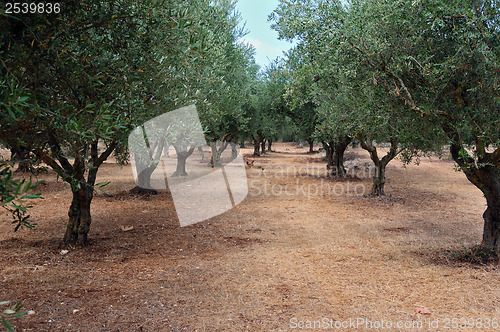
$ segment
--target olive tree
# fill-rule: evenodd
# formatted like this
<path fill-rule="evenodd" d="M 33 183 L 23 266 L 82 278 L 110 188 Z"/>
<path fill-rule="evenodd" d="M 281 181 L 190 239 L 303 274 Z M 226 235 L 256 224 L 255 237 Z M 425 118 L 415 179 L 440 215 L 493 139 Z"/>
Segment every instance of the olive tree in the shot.
<path fill-rule="evenodd" d="M 90 208 L 96 183 L 98 169 L 117 147 L 125 141 L 128 131 L 149 117 L 148 112 L 155 107 L 157 101 L 154 97 L 158 80 L 154 78 L 162 61 L 169 53 L 158 54 L 158 44 L 163 43 L 163 50 L 175 50 L 178 37 L 192 28 L 184 18 L 185 8 L 176 7 L 174 1 L 142 2 L 121 0 L 112 2 L 92 1 L 67 1 L 60 13 L 47 15 L 25 15 L 1 16 L 0 26 L 2 30 L 0 50 L 1 55 L 0 72 L 3 78 L 30 93 L 30 105 L 10 112 L 8 117 L 1 117 L 0 138 L 11 146 L 24 146 L 50 167 L 65 181 L 69 183 L 73 196 L 64 241 L 68 244 L 86 244 L 91 223 Z"/>
<path fill-rule="evenodd" d="M 274 21 L 273 27 L 279 34 L 280 38 L 290 40 L 297 40 L 298 44 L 294 50 L 288 53 L 287 63 L 291 70 L 291 80 L 287 93 L 287 99 L 292 111 L 291 117 L 301 126 L 312 151 L 313 144 L 315 139 L 321 141 L 326 151 L 327 167 L 333 176 L 344 176 L 343 155 L 352 138 L 348 130 L 332 127 L 330 113 L 324 109 L 331 107 L 329 99 L 334 98 L 337 93 L 340 85 L 335 73 L 337 66 L 332 60 L 331 43 L 338 43 L 338 39 L 332 34 L 337 25 L 337 17 L 344 11 L 339 1 L 293 1 L 281 1 L 277 9 L 270 15 L 270 19 Z M 331 87 L 338 90 L 332 93 Z M 331 91 L 325 92 L 325 86 Z"/>
<path fill-rule="evenodd" d="M 365 71 L 374 76 L 387 93 L 391 95 L 424 120 L 428 119 L 438 125 L 449 141 L 451 155 L 469 181 L 482 191 L 486 199 L 487 208 L 484 214 L 483 246 L 498 256 L 500 252 L 500 134 L 498 128 L 500 117 L 500 7 L 497 1 L 444 1 L 440 0 L 426 1 L 351 1 L 351 13 L 344 22 L 346 51 L 353 55 L 353 62 L 362 63 Z"/>

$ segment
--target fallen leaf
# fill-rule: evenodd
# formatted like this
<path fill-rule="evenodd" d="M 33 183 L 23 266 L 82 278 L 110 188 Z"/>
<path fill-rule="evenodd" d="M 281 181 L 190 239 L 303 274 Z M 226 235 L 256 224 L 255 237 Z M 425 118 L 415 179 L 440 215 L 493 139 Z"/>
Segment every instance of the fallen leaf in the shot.
<path fill-rule="evenodd" d="M 415 311 L 420 314 L 428 315 L 431 314 L 430 310 L 428 308 L 424 307 L 419 307 L 421 308 L 415 308 Z"/>

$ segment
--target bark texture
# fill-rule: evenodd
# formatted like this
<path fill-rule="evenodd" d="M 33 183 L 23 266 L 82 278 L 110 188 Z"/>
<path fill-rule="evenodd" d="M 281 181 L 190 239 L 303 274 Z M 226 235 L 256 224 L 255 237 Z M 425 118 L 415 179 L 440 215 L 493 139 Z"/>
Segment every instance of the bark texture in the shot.
<path fill-rule="evenodd" d="M 377 148 L 370 142 L 365 140 L 362 134 L 358 134 L 358 139 L 360 143 L 362 148 L 369 152 L 371 160 L 372 160 L 375 166 L 375 173 L 373 177 L 373 184 L 371 192 L 371 195 L 376 196 L 380 196 L 385 195 L 386 171 L 386 167 L 390 161 L 396 157 L 398 153 L 397 146 L 398 148 L 398 141 L 395 139 L 391 139 L 391 144 L 389 152 L 382 158 L 380 159 L 378 155 Z"/>
<path fill-rule="evenodd" d="M 68 214 L 69 220 L 66 228 L 66 232 L 64 238 L 64 242 L 67 244 L 85 245 L 88 241 L 88 234 L 92 220 L 90 207 L 93 196 L 93 189 L 89 189 L 86 183 L 82 183 L 82 188 L 72 188 L 73 196 L 72 202 L 70 206 Z"/>
<path fill-rule="evenodd" d="M 238 156 L 238 151 L 236 145 L 236 143 L 232 142 L 229 143 L 231 147 L 231 158 L 234 159 Z"/>
<path fill-rule="evenodd" d="M 331 171 L 332 176 L 342 177 L 346 177 L 346 171 L 344 165 L 344 155 L 347 148 L 352 139 L 348 136 L 344 136 L 339 139 L 334 145 L 333 158 L 333 163 Z"/>
<path fill-rule="evenodd" d="M 312 140 L 307 140 L 309 147 L 309 153 L 314 153 L 314 141 Z"/>
<path fill-rule="evenodd" d="M 221 158 L 222 154 L 225 150 L 227 147 L 229 143 L 227 141 L 223 141 L 223 142 L 218 144 L 217 142 L 210 142 L 211 152 L 211 163 L 212 167 L 219 167 L 222 165 L 221 162 Z"/>
<path fill-rule="evenodd" d="M 327 164 L 327 168 L 329 171 L 330 176 L 341 177 L 345 177 L 346 173 L 344 165 L 344 155 L 347 148 L 352 139 L 348 136 L 343 136 L 336 141 L 324 142 L 322 143 L 326 153 Z"/>
<path fill-rule="evenodd" d="M 326 154 L 327 170 L 329 170 L 333 168 L 334 150 L 334 142 L 330 141 L 331 142 L 322 142 Z"/>
<path fill-rule="evenodd" d="M 143 156 L 137 156 L 135 161 L 136 165 L 137 175 L 137 186 L 132 189 L 129 193 L 140 195 L 156 195 L 157 191 L 151 187 L 151 177 L 154 172 L 158 166 L 163 152 L 164 155 L 169 147 L 163 139 L 157 141 L 154 146 L 148 146 L 148 151 L 147 155 Z"/>
<path fill-rule="evenodd" d="M 181 146 L 181 147 L 173 145 L 176 150 L 177 156 L 177 163 L 176 170 L 173 174 L 172 176 L 177 177 L 182 176 L 186 176 L 188 175 L 186 171 L 186 161 L 189 156 L 194 152 L 195 146 L 191 146 L 188 150 L 187 147 L 185 147 Z"/>
<path fill-rule="evenodd" d="M 477 161 L 472 157 L 458 144 L 451 144 L 450 151 L 453 158 L 464 172 L 468 180 L 481 190 L 485 197 L 487 205 L 487 209 L 483 214 L 484 225 L 483 232 L 482 246 L 496 256 L 500 258 L 500 148 L 498 148 L 492 153 L 487 153 L 485 148 L 478 139 L 477 145 L 478 157 Z"/>
<path fill-rule="evenodd" d="M 254 147 L 254 151 L 253 155 L 256 156 L 260 156 L 261 154 L 261 145 L 264 140 L 264 139 L 263 135 L 259 134 L 255 134 L 257 135 L 253 135 L 252 140 L 253 138 Z"/>

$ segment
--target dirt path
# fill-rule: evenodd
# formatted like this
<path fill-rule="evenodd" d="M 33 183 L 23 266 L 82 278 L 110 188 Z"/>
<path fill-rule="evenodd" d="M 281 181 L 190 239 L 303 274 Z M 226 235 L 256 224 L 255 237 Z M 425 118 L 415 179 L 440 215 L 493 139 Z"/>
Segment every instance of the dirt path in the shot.
<path fill-rule="evenodd" d="M 500 275 L 497 267 L 462 264 L 453 261 L 449 251 L 480 241 L 485 200 L 461 173 L 452 172 L 452 162 L 422 160 L 421 165 L 404 168 L 397 161 L 388 168 L 387 198 L 378 199 L 362 196 L 370 190 L 370 179 L 338 181 L 324 177 L 324 163 L 318 162 L 319 154 L 311 155 L 290 145 L 279 144 L 274 146 L 279 151 L 255 159 L 254 166 L 248 170 L 250 192 L 245 201 L 231 211 L 202 223 L 180 228 L 168 192 L 146 198 L 131 197 L 120 192 L 135 185 L 130 181 L 131 170 L 108 163 L 100 174 L 101 180 L 113 180 L 108 190 L 114 197 L 98 194 L 93 204 L 92 246 L 75 248 L 65 255 L 60 254 L 59 244 L 70 199 L 68 189 L 48 175 L 43 176 L 51 181 L 42 188 L 45 199 L 33 209 L 32 216 L 39 224 L 36 230 L 13 233 L 6 217 L 0 218 L 0 299 L 22 300 L 27 309 L 36 312 L 13 323 L 24 331 L 202 331 L 289 330 L 300 322 L 330 319 L 340 322 L 364 318 L 360 331 L 380 321 L 405 322 L 439 320 L 439 328 L 444 328 L 447 318 L 500 319 Z M 359 166 L 369 161 L 362 150 L 353 150 L 350 155 Z M 428 307 L 430 315 L 417 314 L 415 308 Z M 125 232 L 120 228 L 134 226 L 133 230 Z"/>

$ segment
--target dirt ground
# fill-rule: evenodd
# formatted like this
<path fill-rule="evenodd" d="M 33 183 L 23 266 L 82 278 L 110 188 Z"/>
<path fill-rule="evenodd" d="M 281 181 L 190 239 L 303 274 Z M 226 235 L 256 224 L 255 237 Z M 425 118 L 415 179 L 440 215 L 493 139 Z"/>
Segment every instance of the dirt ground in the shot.
<path fill-rule="evenodd" d="M 39 175 L 47 182 L 40 187 L 44 197 L 30 212 L 37 228 L 14 233 L 8 216 L 0 216 L 0 300 L 22 301 L 31 314 L 12 321 L 18 331 L 285 331 L 300 327 L 336 327 L 347 331 L 355 321 L 358 330 L 392 326 L 392 330 L 444 330 L 448 327 L 461 327 L 465 330 L 479 330 L 480 323 L 500 323 L 500 277 L 498 264 L 479 265 L 460 261 L 454 258 L 481 239 L 485 201 L 480 192 L 468 182 L 462 173 L 454 172 L 452 161 L 423 158 L 420 164 L 403 167 L 398 160 L 388 166 L 385 198 L 367 197 L 372 181 L 359 173 L 368 172 L 369 156 L 361 149 L 349 149 L 347 166 L 361 178 L 333 179 L 325 176 L 325 163 L 320 161 L 321 154 L 306 154 L 307 149 L 288 144 L 274 144 L 277 151 L 258 158 L 250 157 L 251 147 L 242 150 L 254 164 L 247 172 L 249 179 L 249 196 L 236 208 L 204 222 L 180 228 L 169 192 L 147 197 L 132 196 L 126 192 L 134 186 L 130 165 L 123 168 L 109 161 L 99 172 L 100 181 L 112 181 L 106 189 L 111 198 L 99 191 L 92 204 L 93 223 L 90 234 L 91 245 L 81 248 L 71 248 L 63 255 L 60 246 L 70 201 L 68 185 L 57 181 L 53 173 Z"/>

